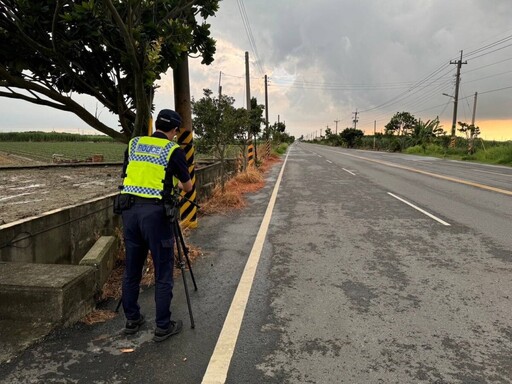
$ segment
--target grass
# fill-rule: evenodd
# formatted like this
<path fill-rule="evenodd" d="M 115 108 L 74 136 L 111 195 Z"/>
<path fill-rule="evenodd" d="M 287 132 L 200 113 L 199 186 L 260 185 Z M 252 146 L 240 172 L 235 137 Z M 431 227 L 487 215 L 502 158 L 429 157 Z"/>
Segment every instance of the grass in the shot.
<path fill-rule="evenodd" d="M 491 146 L 485 148 L 479 145 L 474 154 L 468 154 L 468 149 L 464 147 L 450 148 L 446 148 L 435 144 L 431 144 L 424 147 L 420 146 L 409 147 L 404 152 L 408 154 L 412 154 L 445 158 L 468 161 L 472 161 L 489 164 L 496 164 L 512 166 L 512 144 L 502 144 Z"/>
<path fill-rule="evenodd" d="M 11 154 L 25 157 L 39 161 L 51 163 L 53 154 L 60 154 L 65 159 L 82 161 L 96 154 L 102 154 L 105 162 L 122 162 L 124 158 L 124 152 L 126 148 L 126 144 L 114 142 L 0 142 L 0 151 Z"/>

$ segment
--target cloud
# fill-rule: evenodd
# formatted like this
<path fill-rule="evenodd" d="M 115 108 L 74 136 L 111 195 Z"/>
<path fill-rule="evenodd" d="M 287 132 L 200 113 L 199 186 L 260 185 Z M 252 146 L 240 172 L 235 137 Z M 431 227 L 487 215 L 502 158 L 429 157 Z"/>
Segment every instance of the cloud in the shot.
<path fill-rule="evenodd" d="M 360 111 L 359 127 L 372 132 L 374 121 L 380 126 L 386 124 L 394 113 L 405 110 L 425 120 L 439 116 L 444 121 L 450 122 L 453 108 L 452 100 L 441 94 L 454 94 L 456 66 L 449 62 L 458 59 L 462 49 L 464 54 L 461 76 L 460 118 L 470 119 L 473 94 L 479 92 L 477 111 L 478 120 L 512 121 L 510 102 L 511 89 L 498 90 L 512 85 L 512 28 L 510 24 L 512 5 L 511 0 L 442 0 L 328 0 L 220 1 L 220 11 L 209 22 L 212 26 L 212 35 L 217 41 L 217 53 L 211 66 L 200 66 L 200 60 L 190 59 L 191 94 L 201 98 L 203 87 L 218 91 L 220 71 L 223 93 L 235 97 L 238 106 L 245 106 L 245 83 L 244 52 L 250 52 L 251 95 L 264 102 L 263 74 L 269 75 L 269 121 L 286 120 L 288 132 L 298 136 L 317 130 L 340 118 L 339 127 L 351 126 L 354 111 Z M 161 79 L 155 101 L 158 109 L 174 106 L 172 72 Z M 252 48 L 237 4 L 243 4 L 258 55 Z M 7 110 L 0 104 L 0 112 Z"/>

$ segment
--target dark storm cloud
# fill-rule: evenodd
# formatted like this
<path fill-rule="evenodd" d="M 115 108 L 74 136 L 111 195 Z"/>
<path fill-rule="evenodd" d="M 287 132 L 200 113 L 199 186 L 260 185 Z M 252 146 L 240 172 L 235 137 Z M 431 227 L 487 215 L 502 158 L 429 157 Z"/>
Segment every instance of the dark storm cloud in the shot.
<path fill-rule="evenodd" d="M 361 119 L 371 121 L 378 119 L 386 123 L 394 112 L 407 108 L 412 112 L 430 109 L 419 114 L 427 119 L 443 112 L 447 120 L 451 113 L 450 99 L 442 95 L 443 92 L 453 94 L 456 65 L 449 65 L 450 60 L 457 60 L 460 50 L 470 52 L 511 35 L 512 2 L 508 1 L 414 1 L 396 0 L 384 1 L 328 0 L 316 1 L 296 0 L 264 1 L 244 0 L 245 7 L 264 71 L 271 73 L 279 68 L 294 76 L 297 84 L 292 88 L 279 87 L 283 96 L 289 98 L 293 111 L 287 111 L 299 120 L 310 119 L 311 111 L 315 111 L 319 127 L 339 116 L 345 120 L 342 124 L 349 124 L 354 109 L 369 110 Z M 461 91 L 468 99 L 474 92 L 498 89 L 504 85 L 512 85 L 512 74 L 504 74 L 485 80 L 481 78 L 505 71 L 510 62 L 492 66 L 464 74 L 468 70 L 491 64 L 512 56 L 512 47 L 480 56 L 470 56 L 462 69 Z M 241 20 L 236 1 L 224 0 L 216 21 L 224 20 L 224 11 L 230 17 L 229 22 L 215 23 L 215 29 L 234 44 L 251 51 Z M 511 118 L 508 106 L 511 92 L 493 92 L 481 97 L 480 118 Z M 422 90 L 413 88 L 407 96 L 407 83 L 411 86 L 444 65 L 444 70 L 430 80 L 431 85 Z M 393 89 L 368 90 L 357 86 L 362 85 L 386 85 Z M 399 101 L 373 110 L 372 108 L 398 97 Z M 286 83 L 275 74 L 272 78 L 274 86 Z M 305 82 L 317 84 L 316 89 L 299 88 Z M 353 85 L 342 91 L 339 85 Z"/>

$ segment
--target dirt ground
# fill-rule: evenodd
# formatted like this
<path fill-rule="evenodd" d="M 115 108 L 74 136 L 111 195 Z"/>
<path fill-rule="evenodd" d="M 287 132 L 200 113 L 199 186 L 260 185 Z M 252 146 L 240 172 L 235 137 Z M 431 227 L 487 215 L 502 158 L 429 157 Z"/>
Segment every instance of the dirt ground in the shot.
<path fill-rule="evenodd" d="M 4 168 L 12 166 L 26 166 L 43 164 L 29 159 L 0 153 L 0 182 L 0 226 L 21 219 L 41 214 L 58 208 L 62 208 L 115 192 L 122 181 L 121 176 L 121 166 L 95 166 L 36 168 Z"/>

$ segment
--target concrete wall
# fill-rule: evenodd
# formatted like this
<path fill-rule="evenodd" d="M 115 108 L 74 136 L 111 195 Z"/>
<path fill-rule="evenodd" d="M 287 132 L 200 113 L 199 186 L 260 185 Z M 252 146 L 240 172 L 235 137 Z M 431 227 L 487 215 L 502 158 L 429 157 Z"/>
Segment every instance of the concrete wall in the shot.
<path fill-rule="evenodd" d="M 112 213 L 113 196 L 117 193 L 112 194 L 76 205 L 48 212 L 34 218 L 29 218 L 0 226 L 0 261 L 11 262 L 53 264 L 78 264 L 100 236 L 115 235 L 115 228 L 122 226 L 120 217 Z M 205 165 L 198 165 L 196 172 L 196 187 L 198 194 L 198 200 L 203 200 L 208 197 L 216 182 L 220 177 L 220 163 Z M 235 160 L 228 160 L 227 165 L 228 172 L 234 172 L 235 166 Z"/>
<path fill-rule="evenodd" d="M 210 196 L 216 184 L 220 181 L 221 175 L 221 167 L 219 162 L 213 162 L 209 164 L 201 164 L 196 172 L 196 189 L 198 197 L 198 201 L 202 201 Z M 224 167 L 225 167 L 225 173 L 228 175 L 233 175 L 236 171 L 236 159 L 226 159 Z"/>
<path fill-rule="evenodd" d="M 112 208 L 113 194 L 79 204 L 51 211 L 36 217 L 22 220 L 0 226 L 0 261 L 13 262 L 55 264 L 77 264 L 100 235 L 114 234 L 115 227 L 120 225 L 120 217 L 112 214 Z"/>

